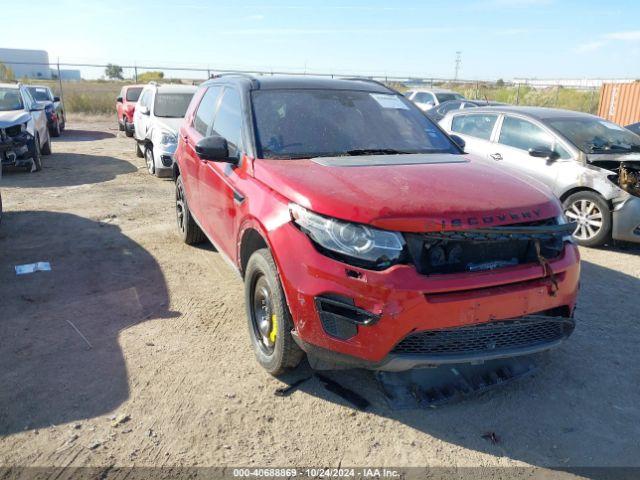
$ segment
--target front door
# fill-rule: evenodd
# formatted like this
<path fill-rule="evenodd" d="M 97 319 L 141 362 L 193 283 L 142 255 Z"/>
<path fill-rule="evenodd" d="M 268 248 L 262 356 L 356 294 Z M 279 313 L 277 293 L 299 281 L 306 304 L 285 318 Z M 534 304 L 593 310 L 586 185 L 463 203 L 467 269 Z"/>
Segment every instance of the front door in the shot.
<path fill-rule="evenodd" d="M 542 127 L 526 119 L 509 115 L 505 115 L 502 121 L 497 138 L 488 157 L 497 163 L 526 174 L 544 183 L 554 190 L 560 164 L 568 154 L 561 146 L 556 144 L 556 139 L 552 134 Z M 561 158 L 555 159 L 548 159 L 531 156 L 529 150 L 542 147 L 557 152 Z"/>
<path fill-rule="evenodd" d="M 204 228 L 220 249 L 230 258 L 235 258 L 235 238 L 236 202 L 235 197 L 238 193 L 235 186 L 238 179 L 237 171 L 238 167 L 230 163 L 209 161 L 200 162 L 199 198 L 203 213 Z M 211 134 L 219 135 L 227 140 L 230 156 L 240 159 L 243 151 L 242 138 L 242 109 L 241 98 L 238 91 L 230 87 L 225 87 L 215 117 Z"/>

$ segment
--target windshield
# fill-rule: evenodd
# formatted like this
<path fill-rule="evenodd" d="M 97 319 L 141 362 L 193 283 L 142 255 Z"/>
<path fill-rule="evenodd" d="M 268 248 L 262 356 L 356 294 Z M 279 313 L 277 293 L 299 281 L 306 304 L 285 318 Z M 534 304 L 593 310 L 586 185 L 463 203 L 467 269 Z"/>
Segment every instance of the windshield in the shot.
<path fill-rule="evenodd" d="M 442 103 L 446 101 L 453 100 L 459 100 L 464 99 L 464 96 L 460 94 L 456 93 L 437 93 L 435 94 L 437 98 L 439 103 Z"/>
<path fill-rule="evenodd" d="M 126 96 L 126 101 L 131 102 L 137 102 L 138 99 L 142 91 L 142 87 L 133 87 L 135 88 L 131 88 L 127 89 Z"/>
<path fill-rule="evenodd" d="M 554 128 L 568 139 L 577 147 L 585 153 L 616 153 L 627 150 L 632 151 L 640 150 L 640 136 L 633 133 L 614 123 L 600 119 L 587 117 L 585 118 L 563 118 L 547 120 L 547 123 Z"/>
<path fill-rule="evenodd" d="M 258 147 L 262 158 L 306 158 L 318 156 L 335 156 L 342 155 L 445 152 L 460 153 L 448 138 L 412 104 L 400 95 L 357 91 L 333 90 L 297 89 L 293 90 L 259 90 L 253 92 L 252 97 Z"/>
<path fill-rule="evenodd" d="M 154 108 L 154 115 L 158 117 L 181 118 L 186 114 L 186 111 L 193 96 L 193 93 L 161 93 L 156 96 Z"/>
<path fill-rule="evenodd" d="M 0 88 L 0 111 L 22 110 L 24 108 L 21 96 L 19 90 L 14 88 Z"/>
<path fill-rule="evenodd" d="M 35 100 L 39 102 L 44 101 L 52 101 L 52 98 L 50 97 L 48 89 L 43 87 L 29 87 L 28 90 L 31 95 Z"/>

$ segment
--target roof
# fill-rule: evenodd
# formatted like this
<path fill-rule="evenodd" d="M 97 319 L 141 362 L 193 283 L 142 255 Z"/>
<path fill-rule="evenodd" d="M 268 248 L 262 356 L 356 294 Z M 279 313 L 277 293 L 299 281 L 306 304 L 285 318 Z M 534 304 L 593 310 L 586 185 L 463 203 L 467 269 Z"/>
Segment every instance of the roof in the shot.
<path fill-rule="evenodd" d="M 190 85 L 170 84 L 158 84 L 157 89 L 159 93 L 165 92 L 182 93 L 193 93 L 197 90 L 197 86 Z"/>
<path fill-rule="evenodd" d="M 284 75 L 264 76 L 257 76 L 228 74 L 219 76 L 208 81 L 204 84 L 215 83 L 235 83 L 244 84 L 249 88 L 253 90 L 292 89 L 312 89 L 335 90 L 357 90 L 382 93 L 393 93 L 391 89 L 376 81 L 365 79 L 333 78 L 309 76 L 288 76 Z"/>
<path fill-rule="evenodd" d="M 480 107 L 472 111 L 475 113 L 477 112 L 488 111 L 521 114 L 534 118 L 538 120 L 543 120 L 555 118 L 564 118 L 573 117 L 577 118 L 582 117 L 593 117 L 595 116 L 587 113 L 569 110 L 541 107 L 514 106 L 507 105 L 503 106 Z"/>

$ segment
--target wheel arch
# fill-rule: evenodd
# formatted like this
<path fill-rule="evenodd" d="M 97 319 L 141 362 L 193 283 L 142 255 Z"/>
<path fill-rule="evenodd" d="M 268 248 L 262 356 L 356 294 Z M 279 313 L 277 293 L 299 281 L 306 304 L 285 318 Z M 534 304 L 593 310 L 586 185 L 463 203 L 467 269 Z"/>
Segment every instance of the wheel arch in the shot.
<path fill-rule="evenodd" d="M 609 206 L 611 209 L 611 201 L 603 196 L 602 193 L 595 189 L 589 187 L 583 186 L 578 186 L 580 187 L 575 187 L 568 190 L 562 193 L 562 194 L 559 198 L 562 204 L 569 197 L 574 194 L 583 191 L 587 192 L 594 193 L 601 197 Z"/>
<path fill-rule="evenodd" d="M 249 224 L 241 231 L 240 240 L 238 244 L 238 252 L 237 256 L 240 273 L 243 279 L 249 259 L 254 252 L 262 248 L 271 249 L 265 235 L 264 235 L 255 224 Z"/>

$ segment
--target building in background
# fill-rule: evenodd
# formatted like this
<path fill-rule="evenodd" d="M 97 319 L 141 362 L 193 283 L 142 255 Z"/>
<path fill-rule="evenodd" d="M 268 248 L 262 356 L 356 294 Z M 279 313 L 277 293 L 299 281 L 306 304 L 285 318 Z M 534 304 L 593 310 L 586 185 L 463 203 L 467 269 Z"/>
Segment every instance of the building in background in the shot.
<path fill-rule="evenodd" d="M 25 77 L 39 79 L 52 79 L 51 70 L 49 66 L 49 60 L 48 53 L 42 50 L 10 49 L 0 48 L 0 63 L 4 64 L 12 70 L 17 80 Z"/>
<path fill-rule="evenodd" d="M 74 69 L 60 69 L 60 76 L 63 81 L 81 81 L 81 71 Z M 54 78 L 57 78 L 57 70 L 52 68 L 51 73 Z"/>

